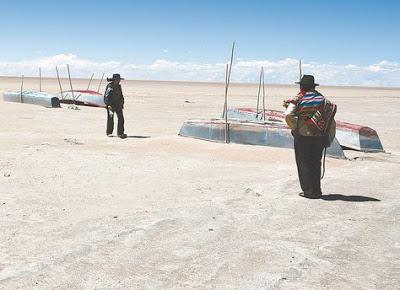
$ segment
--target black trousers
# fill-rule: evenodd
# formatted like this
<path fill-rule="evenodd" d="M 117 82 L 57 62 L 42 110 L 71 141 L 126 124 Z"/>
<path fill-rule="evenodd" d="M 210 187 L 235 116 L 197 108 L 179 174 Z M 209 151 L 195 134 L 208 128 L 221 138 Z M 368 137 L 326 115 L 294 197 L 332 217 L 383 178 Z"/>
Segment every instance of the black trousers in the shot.
<path fill-rule="evenodd" d="M 108 135 L 113 133 L 114 125 L 114 112 L 107 108 L 107 125 L 106 134 Z M 124 120 L 123 111 L 122 109 L 118 109 L 114 111 L 117 115 L 118 120 L 118 124 L 117 131 L 118 135 L 120 135 L 124 134 Z"/>
<path fill-rule="evenodd" d="M 311 137 L 296 135 L 294 138 L 294 145 L 296 161 L 299 179 L 301 187 L 305 195 L 318 195 L 322 194 L 320 181 L 321 175 L 321 160 L 325 142 L 325 137 Z"/>

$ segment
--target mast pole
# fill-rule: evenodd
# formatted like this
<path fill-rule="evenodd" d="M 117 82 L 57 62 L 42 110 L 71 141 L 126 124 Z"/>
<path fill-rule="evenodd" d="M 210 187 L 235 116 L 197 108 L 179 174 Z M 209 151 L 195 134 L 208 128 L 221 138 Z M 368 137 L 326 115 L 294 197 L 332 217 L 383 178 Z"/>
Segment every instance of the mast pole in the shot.
<path fill-rule="evenodd" d="M 57 77 L 60 89 L 61 97 L 63 99 L 64 99 L 62 86 L 61 83 L 59 75 L 58 67 L 56 65 L 56 69 Z"/>
<path fill-rule="evenodd" d="M 98 93 L 100 90 L 100 88 L 104 77 L 105 73 L 103 72 L 99 85 L 97 91 Z"/>
<path fill-rule="evenodd" d="M 302 74 L 302 61 L 300 58 L 299 63 L 299 82 L 301 82 Z"/>
<path fill-rule="evenodd" d="M 233 61 L 235 45 L 235 42 L 233 42 L 232 46 L 230 62 L 229 67 L 227 64 L 226 68 L 226 72 L 225 91 L 225 97 L 224 112 L 223 116 L 225 117 L 225 142 L 228 143 L 229 143 L 229 126 L 227 114 L 228 104 L 228 90 L 230 82 L 230 78 Z"/>
<path fill-rule="evenodd" d="M 257 102 L 256 114 L 256 118 L 258 117 L 259 111 L 259 101 L 261 89 L 262 73 L 262 68 L 261 66 L 260 72 L 259 83 L 258 87 Z"/>
<path fill-rule="evenodd" d="M 92 73 L 92 74 L 87 87 L 87 90 L 89 90 L 90 85 L 94 76 L 94 73 Z"/>
<path fill-rule="evenodd" d="M 22 75 L 21 80 L 20 95 L 20 101 L 22 104 L 22 97 L 23 91 L 24 79 L 24 75 Z"/>
<path fill-rule="evenodd" d="M 266 110 L 265 103 L 265 82 L 264 67 L 262 67 L 262 84 L 263 100 L 263 119 L 265 122 L 265 113 L 266 115 L 265 108 Z"/>
<path fill-rule="evenodd" d="M 71 77 L 70 73 L 69 64 L 67 64 L 67 68 L 69 79 L 71 91 L 73 100 L 73 103 L 76 107 L 74 93 L 72 83 Z"/>
<path fill-rule="evenodd" d="M 227 101 L 228 89 L 230 82 L 230 78 L 232 66 L 234 54 L 235 44 L 235 42 L 233 42 L 232 47 L 231 54 L 230 63 L 227 75 L 227 79 L 225 89 L 225 97 Z M 223 115 L 224 117 L 227 113 L 227 103 L 226 106 L 225 105 Z"/>
<path fill-rule="evenodd" d="M 42 89 L 42 80 L 41 67 L 39 67 L 39 90 L 41 93 Z"/>
<path fill-rule="evenodd" d="M 227 95 L 228 77 L 229 72 L 228 64 L 226 64 L 225 77 L 225 95 L 224 110 L 225 128 L 225 143 L 229 143 L 229 127 L 227 115 Z"/>

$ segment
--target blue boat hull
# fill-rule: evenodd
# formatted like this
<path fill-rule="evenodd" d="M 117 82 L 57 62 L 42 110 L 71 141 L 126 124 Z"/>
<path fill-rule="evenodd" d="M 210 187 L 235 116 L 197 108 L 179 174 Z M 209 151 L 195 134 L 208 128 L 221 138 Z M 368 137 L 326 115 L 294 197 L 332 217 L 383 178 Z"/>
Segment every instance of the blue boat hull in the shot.
<path fill-rule="evenodd" d="M 270 123 L 264 124 L 245 122 L 229 122 L 229 127 L 228 138 L 231 143 L 286 148 L 293 148 L 293 137 L 290 130 L 286 127 L 279 124 Z M 225 125 L 224 120 L 218 119 L 213 120 L 191 120 L 184 122 L 178 135 L 186 137 L 190 137 L 204 140 L 220 142 L 225 142 Z M 332 157 L 341 158 L 345 158 L 344 153 L 338 141 L 335 139 L 327 150 L 327 155 Z"/>
<path fill-rule="evenodd" d="M 5 92 L 3 93 L 3 97 L 4 101 L 31 104 L 39 105 L 44 107 L 53 108 L 59 108 L 60 106 L 60 100 L 55 96 L 54 95 L 43 92 L 31 91 L 22 91 L 22 93 L 20 92 Z"/>

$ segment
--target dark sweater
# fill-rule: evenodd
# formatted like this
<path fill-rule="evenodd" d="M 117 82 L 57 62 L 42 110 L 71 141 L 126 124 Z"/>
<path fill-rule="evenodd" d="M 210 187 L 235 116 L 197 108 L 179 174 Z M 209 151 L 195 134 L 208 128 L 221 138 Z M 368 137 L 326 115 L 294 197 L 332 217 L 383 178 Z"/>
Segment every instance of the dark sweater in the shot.
<path fill-rule="evenodd" d="M 110 82 L 107 86 L 105 91 L 104 98 L 104 102 L 107 106 L 111 105 L 114 110 L 123 109 L 124 101 L 123 93 L 122 92 L 121 85 L 116 85 L 112 82 Z"/>

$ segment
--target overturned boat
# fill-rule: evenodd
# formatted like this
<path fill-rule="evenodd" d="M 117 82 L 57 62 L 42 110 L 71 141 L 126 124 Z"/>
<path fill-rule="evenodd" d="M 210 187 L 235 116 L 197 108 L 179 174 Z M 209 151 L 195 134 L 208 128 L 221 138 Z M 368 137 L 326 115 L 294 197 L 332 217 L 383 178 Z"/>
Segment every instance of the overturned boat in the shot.
<path fill-rule="evenodd" d="M 228 124 L 228 140 L 232 143 L 287 148 L 293 148 L 293 137 L 289 128 L 280 122 L 267 122 L 263 123 L 257 122 L 249 122 L 235 121 L 231 120 Z M 178 135 L 186 137 L 190 137 L 204 140 L 220 142 L 226 142 L 225 135 L 226 127 L 225 120 L 221 119 L 199 120 L 189 120 L 184 122 Z M 335 138 L 331 145 L 327 150 L 327 155 L 332 157 L 341 158 L 345 158 L 344 153 L 338 141 Z"/>
<path fill-rule="evenodd" d="M 378 135 L 376 131 L 371 128 L 363 126 L 344 122 L 336 121 L 336 137 L 342 147 L 365 152 L 384 152 L 384 150 Z M 248 108 L 232 108 L 227 111 L 227 115 L 228 119 L 233 120 L 256 122 L 270 121 L 279 122 L 286 125 L 284 113 L 281 111 L 271 110 L 259 111 L 258 113 L 256 109 Z"/>
<path fill-rule="evenodd" d="M 376 131 L 369 127 L 354 124 L 343 122 L 337 122 L 336 136 L 340 143 L 344 148 L 347 148 L 365 152 L 384 152 L 382 144 L 378 135 Z"/>
<path fill-rule="evenodd" d="M 252 115 L 247 119 L 242 117 L 242 118 L 231 119 L 232 111 L 228 109 L 228 90 L 233 59 L 235 43 L 233 43 L 230 64 L 226 64 L 225 77 L 225 99 L 222 119 L 217 119 L 205 120 L 197 119 L 185 121 L 182 126 L 179 133 L 180 136 L 189 137 L 210 141 L 241 144 L 256 145 L 286 148 L 293 148 L 294 143 L 291 131 L 286 124 L 279 120 L 275 121 L 259 120 Z M 326 151 L 328 156 L 339 158 L 345 158 L 342 148 L 337 140 L 338 139 L 334 139 L 330 147 Z M 259 96 L 261 89 L 261 83 L 264 87 L 263 75 L 264 77 L 264 70 L 262 66 L 260 75 Z M 263 87 L 263 97 L 265 91 Z M 265 99 L 263 103 L 265 109 Z"/>
<path fill-rule="evenodd" d="M 95 91 L 89 90 L 76 90 L 72 91 L 69 91 L 63 92 L 59 94 L 61 104 L 62 103 L 73 104 L 86 106 L 97 107 L 105 107 L 105 105 L 103 95 Z"/>
<path fill-rule="evenodd" d="M 60 108 L 60 101 L 58 97 L 54 95 L 43 92 L 33 91 L 20 91 L 18 92 L 3 92 L 3 100 L 7 102 L 13 102 L 38 105 L 49 108 Z"/>

